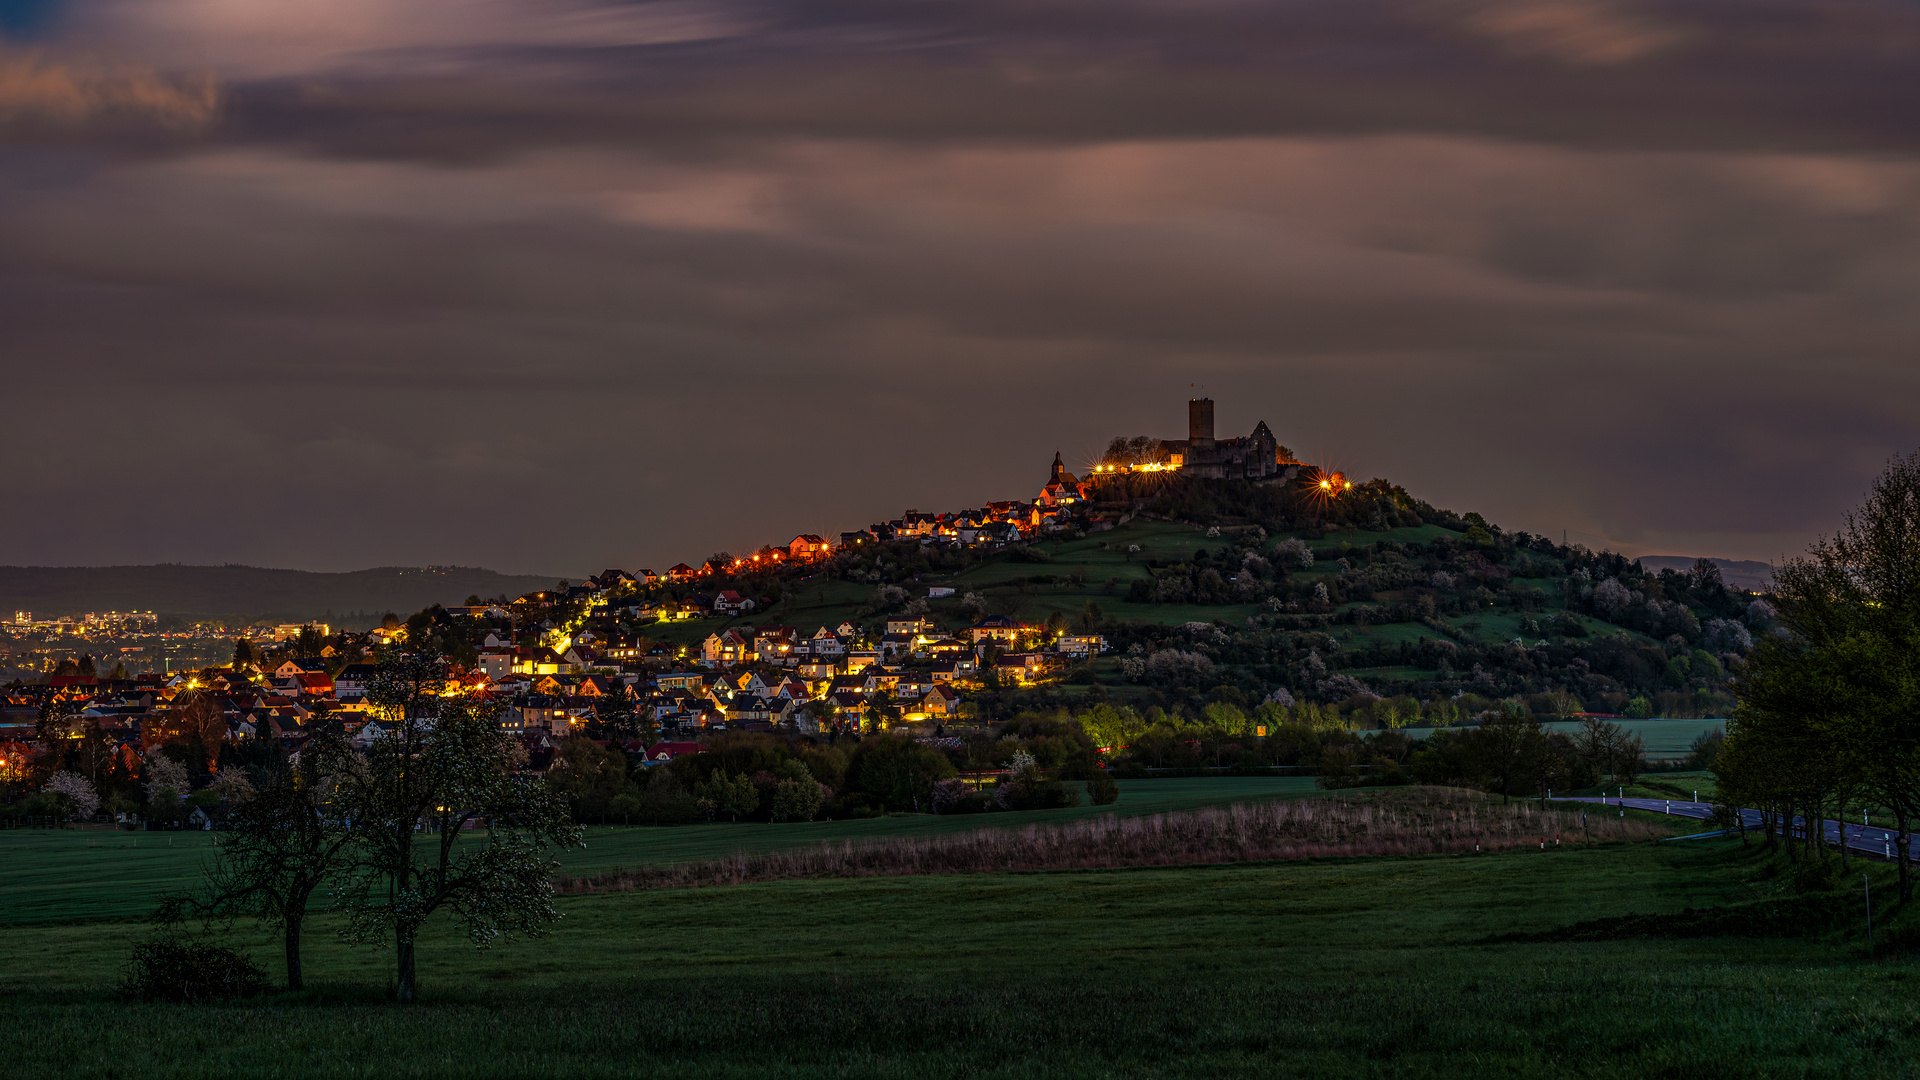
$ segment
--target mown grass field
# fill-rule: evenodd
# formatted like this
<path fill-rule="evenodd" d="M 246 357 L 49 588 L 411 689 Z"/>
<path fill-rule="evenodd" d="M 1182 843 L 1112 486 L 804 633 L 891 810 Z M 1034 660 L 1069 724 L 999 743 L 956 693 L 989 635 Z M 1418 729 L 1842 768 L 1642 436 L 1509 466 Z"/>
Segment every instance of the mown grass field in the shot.
<path fill-rule="evenodd" d="M 478 953 L 443 924 L 422 944 L 422 1003 L 404 1009 L 386 1003 L 387 954 L 333 941 L 326 918 L 311 936 L 308 993 L 198 1007 L 125 1003 L 109 989 L 138 925 L 120 922 L 22 927 L 0 936 L 0 1000 L 15 1035 L 3 1057 L 8 1075 L 109 1077 L 362 1076 L 1351 1077 L 1887 1077 L 1911 1075 L 1920 1045 L 1920 997 L 1911 960 L 1867 958 L 1849 930 L 1828 937 L 1498 941 L 1598 917 L 1739 904 L 1780 893 L 1760 854 L 1734 842 L 1679 842 L 1467 856 L 1332 860 L 1169 869 L 791 882 L 728 888 L 566 897 L 552 937 Z M 271 941 L 242 935 L 276 971 Z"/>
<path fill-rule="evenodd" d="M 589 874 L 640 864 L 673 863 L 806 846 L 826 841 L 871 840 L 1067 820 L 1105 814 L 1143 814 L 1313 793 L 1312 777 L 1211 777 L 1119 781 L 1123 797 L 1115 804 L 1058 810 L 947 816 L 917 815 L 846 821 L 777 824 L 731 823 L 669 827 L 589 826 L 586 847 L 561 853 L 564 874 Z M 137 918 L 153 908 L 162 894 L 192 887 L 211 849 L 212 834 L 62 830 L 0 830 L 0 865 L 10 869 L 0 880 L 0 925 L 101 918 Z"/>
<path fill-rule="evenodd" d="M 1687 756 L 1695 739 L 1708 732 L 1725 729 L 1725 719 L 1652 719 L 1648 720 L 1619 720 L 1609 721 L 1642 738 L 1648 757 L 1658 759 L 1682 758 Z M 1541 725 L 1547 730 L 1571 733 L 1580 727 L 1578 721 L 1555 721 Z M 1410 728 L 1402 729 L 1410 738 L 1423 739 L 1432 734 L 1435 728 Z"/>

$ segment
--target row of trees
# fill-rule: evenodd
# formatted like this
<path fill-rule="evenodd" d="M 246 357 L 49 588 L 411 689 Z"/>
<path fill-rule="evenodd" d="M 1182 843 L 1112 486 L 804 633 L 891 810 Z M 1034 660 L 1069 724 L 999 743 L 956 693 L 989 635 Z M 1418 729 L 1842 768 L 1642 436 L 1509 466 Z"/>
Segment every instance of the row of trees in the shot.
<path fill-rule="evenodd" d="M 394 949 L 397 997 L 410 1002 L 417 993 L 415 942 L 425 921 L 444 909 L 457 915 L 473 943 L 481 948 L 516 935 L 537 936 L 559 915 L 551 903 L 552 849 L 581 843 L 565 799 L 539 778 L 521 773 L 525 751 L 501 730 L 496 706 L 452 691 L 444 657 L 414 653 L 383 661 L 368 694 L 388 731 L 362 754 L 334 737 L 318 736 L 265 786 L 235 806 L 202 891 L 170 898 L 160 909 L 164 920 L 256 916 L 275 923 L 283 930 L 288 987 L 301 988 L 301 935 L 315 894 L 327 887 L 348 919 L 347 936 L 356 942 L 388 942 Z"/>
<path fill-rule="evenodd" d="M 819 817 L 850 818 L 893 812 L 962 812 L 1067 805 L 1067 789 L 1059 780 L 1103 781 L 1091 740 L 1071 718 L 1029 714 L 1003 725 L 995 733 L 971 733 L 943 749 L 900 734 L 875 734 L 856 740 L 823 742 L 764 733 L 729 733 L 713 739 L 703 753 L 682 756 L 667 764 L 632 769 L 624 754 L 583 737 L 564 742 L 546 779 L 580 821 L 673 824 L 701 821 L 808 821 Z M 1010 770 L 1011 774 L 978 799 L 954 797 L 974 790 L 955 777 L 959 771 Z M 1017 767 L 1021 760 L 1031 763 L 1030 774 Z"/>
<path fill-rule="evenodd" d="M 1903 901 L 1912 899 L 1913 883 L 1908 847 L 1913 819 L 1920 806 L 1920 453 L 1894 458 L 1876 480 L 1864 504 L 1847 515 L 1837 535 L 1817 541 L 1806 554 L 1774 569 L 1774 606 L 1782 632 L 1763 635 L 1736 680 L 1737 706 L 1717 768 L 1721 797 L 1727 804 L 1761 810 L 1767 844 L 1784 843 L 1791 857 L 1800 849 L 1824 848 L 1815 827 L 1796 837 L 1795 818 L 1815 823 L 1854 805 L 1878 806 L 1896 822 L 1899 882 Z"/>

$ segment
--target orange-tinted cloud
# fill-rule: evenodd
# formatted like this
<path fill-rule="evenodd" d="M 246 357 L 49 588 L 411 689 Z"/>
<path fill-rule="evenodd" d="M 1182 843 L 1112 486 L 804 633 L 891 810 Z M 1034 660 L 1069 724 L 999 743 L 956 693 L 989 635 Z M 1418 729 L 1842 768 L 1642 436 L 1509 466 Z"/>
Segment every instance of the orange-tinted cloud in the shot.
<path fill-rule="evenodd" d="M 210 74 L 170 78 L 146 68 L 110 64 L 92 60 L 56 60 L 36 50 L 9 50 L 0 45 L 0 127 L 80 128 L 96 125 L 150 125 L 175 132 L 203 129 L 217 116 L 221 100 L 220 89 Z"/>
<path fill-rule="evenodd" d="M 1487 0 L 1466 6 L 1459 23 L 1467 31 L 1511 55 L 1544 59 L 1581 67 L 1602 67 L 1631 63 L 1671 51 L 1691 36 L 1684 28 L 1653 15 L 1609 0 Z"/>

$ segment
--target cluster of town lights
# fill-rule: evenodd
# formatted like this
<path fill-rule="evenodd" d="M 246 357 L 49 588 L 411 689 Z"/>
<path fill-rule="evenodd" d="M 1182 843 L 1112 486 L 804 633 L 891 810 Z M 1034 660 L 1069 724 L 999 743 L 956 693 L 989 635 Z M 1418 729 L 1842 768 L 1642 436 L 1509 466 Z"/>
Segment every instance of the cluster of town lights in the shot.
<path fill-rule="evenodd" d="M 1145 472 L 1175 471 L 1181 467 L 1177 464 L 1166 462 L 1151 462 L 1128 465 L 1120 464 L 1103 464 L 1095 466 L 1093 472 L 1098 473 Z"/>

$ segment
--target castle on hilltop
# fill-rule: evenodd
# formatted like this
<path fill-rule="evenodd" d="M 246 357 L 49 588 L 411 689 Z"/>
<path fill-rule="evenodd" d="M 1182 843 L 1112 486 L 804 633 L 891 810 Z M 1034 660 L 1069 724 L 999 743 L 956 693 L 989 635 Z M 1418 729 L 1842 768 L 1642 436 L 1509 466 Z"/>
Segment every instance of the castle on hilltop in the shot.
<path fill-rule="evenodd" d="M 1286 464 L 1277 440 L 1264 421 L 1260 421 L 1248 436 L 1215 439 L 1213 402 L 1209 397 L 1189 400 L 1189 424 L 1188 439 L 1180 441 L 1167 440 L 1160 443 L 1165 460 L 1175 468 L 1190 475 L 1216 479 L 1264 479 L 1277 476 Z"/>
<path fill-rule="evenodd" d="M 1190 399 L 1188 437 L 1183 440 L 1158 440 L 1145 437 L 1116 439 L 1094 470 L 1094 474 L 1178 472 L 1202 478 L 1264 480 L 1286 478 L 1298 467 L 1288 450 L 1280 444 L 1264 421 L 1259 422 L 1248 436 L 1219 439 L 1214 434 L 1214 404 L 1210 398 Z M 1056 454 L 1052 486 L 1075 482 Z"/>

